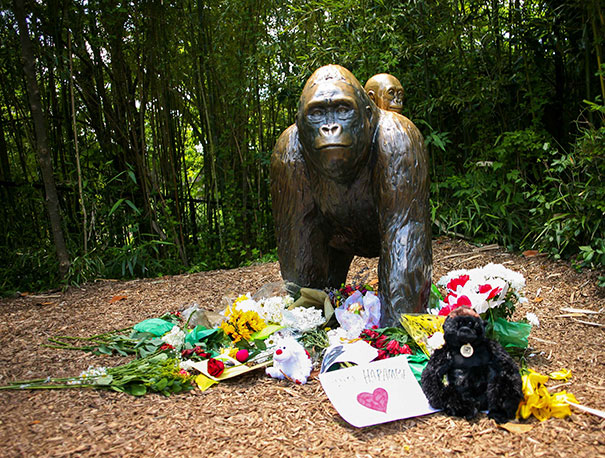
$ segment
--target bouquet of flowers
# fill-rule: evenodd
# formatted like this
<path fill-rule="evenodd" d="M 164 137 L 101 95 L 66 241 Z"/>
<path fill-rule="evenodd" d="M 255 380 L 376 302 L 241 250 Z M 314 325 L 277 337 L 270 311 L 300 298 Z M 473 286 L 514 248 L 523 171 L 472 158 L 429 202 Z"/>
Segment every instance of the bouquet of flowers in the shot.
<path fill-rule="evenodd" d="M 437 282 L 437 286 L 445 289 L 445 294 L 438 304 L 438 309 L 434 309 L 430 312 L 446 317 L 453 309 L 463 306 L 470 307 L 488 321 L 487 332 L 489 337 L 499 341 L 506 348 L 526 348 L 528 344 L 527 339 L 532 326 L 524 322 L 510 322 L 517 304 L 527 302 L 522 292 L 525 285 L 525 279 L 522 274 L 511 270 L 500 264 L 491 263 L 481 267 L 469 270 L 459 270 L 453 271 L 444 276 Z"/>
<path fill-rule="evenodd" d="M 335 316 L 341 327 L 345 329 L 348 338 L 352 339 L 358 337 L 363 329 L 378 326 L 380 319 L 380 301 L 374 292 L 368 291 L 364 295 L 359 291 L 355 291 L 348 297 L 344 303 L 335 310 Z"/>
<path fill-rule="evenodd" d="M 390 328 L 374 329 L 365 329 L 360 333 L 360 338 L 368 343 L 379 351 L 377 359 L 379 360 L 388 358 L 402 354 L 412 354 L 412 350 L 408 344 L 409 338 L 408 333 L 399 328 L 391 327 Z"/>
<path fill-rule="evenodd" d="M 525 280 L 522 274 L 513 271 L 500 264 L 491 263 L 485 266 L 469 270 L 455 270 L 444 276 L 437 282 L 437 286 L 445 288 L 445 297 L 439 304 L 440 308 L 436 313 L 446 316 L 452 310 L 461 306 L 468 306 L 484 317 L 488 314 L 495 318 L 500 317 L 507 319 L 511 317 L 515 309 L 516 303 L 528 301 L 521 293 L 525 285 Z"/>

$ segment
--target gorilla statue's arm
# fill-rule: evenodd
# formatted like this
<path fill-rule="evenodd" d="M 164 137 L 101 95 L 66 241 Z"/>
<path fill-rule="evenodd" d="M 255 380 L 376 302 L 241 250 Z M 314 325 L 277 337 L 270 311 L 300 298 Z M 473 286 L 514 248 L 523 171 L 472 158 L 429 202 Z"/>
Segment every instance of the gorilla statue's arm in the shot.
<path fill-rule="evenodd" d="M 278 252 L 282 277 L 299 285 L 321 288 L 331 285 L 339 285 L 346 273 L 352 256 L 347 256 L 348 262 L 342 260 L 343 254 L 329 247 L 324 228 L 325 224 L 316 206 L 313 197 L 296 125 L 291 125 L 278 139 L 271 158 L 271 166 L 273 206 Z"/>
<path fill-rule="evenodd" d="M 428 155 L 420 132 L 407 118 L 393 113 L 382 111 L 380 125 L 374 145 L 377 154 L 373 180 L 374 184 L 375 200 L 378 204 L 379 228 L 381 243 L 379 267 L 380 291 L 383 303 L 383 314 L 381 318 L 381 325 L 386 326 L 398 325 L 401 311 L 423 312 L 430 294 L 432 257 L 428 167 Z"/>

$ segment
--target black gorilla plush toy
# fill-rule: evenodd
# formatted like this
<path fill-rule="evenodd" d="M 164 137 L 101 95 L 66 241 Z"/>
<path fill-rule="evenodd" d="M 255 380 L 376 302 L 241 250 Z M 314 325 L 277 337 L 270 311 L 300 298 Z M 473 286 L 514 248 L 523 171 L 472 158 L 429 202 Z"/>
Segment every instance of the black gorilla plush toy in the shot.
<path fill-rule="evenodd" d="M 517 365 L 500 344 L 485 337 L 485 324 L 478 314 L 468 307 L 461 307 L 452 311 L 445 320 L 444 327 L 445 345 L 434 352 L 422 374 L 421 382 L 422 388 L 432 407 L 444 410 L 446 414 L 471 419 L 475 417 L 479 411 L 488 410 L 488 416 L 500 424 L 514 417 L 519 404 L 523 397 L 521 377 Z"/>

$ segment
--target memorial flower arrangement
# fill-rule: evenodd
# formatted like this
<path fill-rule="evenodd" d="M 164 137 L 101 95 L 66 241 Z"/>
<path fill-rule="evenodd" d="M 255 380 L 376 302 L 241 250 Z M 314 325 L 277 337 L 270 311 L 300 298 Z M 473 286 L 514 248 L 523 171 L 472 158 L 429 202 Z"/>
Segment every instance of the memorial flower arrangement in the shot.
<path fill-rule="evenodd" d="M 438 302 L 437 307 L 429 312 L 442 316 L 446 316 L 453 310 L 462 306 L 470 307 L 474 310 L 484 319 L 488 321 L 487 334 L 490 338 L 497 340 L 510 351 L 517 349 L 525 349 L 528 344 L 527 340 L 532 325 L 526 320 L 518 322 L 510 321 L 517 305 L 527 301 L 523 294 L 525 279 L 523 275 L 499 264 L 490 263 L 482 267 L 468 270 L 455 270 L 444 276 L 437 282 L 437 286 L 443 289 L 444 293 Z"/>
<path fill-rule="evenodd" d="M 355 290 L 335 311 L 336 318 L 340 325 L 346 332 L 348 338 L 357 338 L 364 329 L 379 325 L 380 319 L 380 301 L 377 296 L 373 291 L 368 291 L 363 294 L 360 290 Z"/>
<path fill-rule="evenodd" d="M 455 270 L 442 277 L 437 283 L 438 287 L 445 288 L 445 294 L 437 314 L 446 316 L 452 310 L 461 306 L 470 307 L 485 318 L 488 314 L 494 318 L 501 317 L 507 319 L 511 317 L 515 309 L 516 303 L 527 301 L 522 293 L 525 283 L 523 275 L 507 268 L 500 264 L 491 263 L 481 267 L 469 270 Z"/>
<path fill-rule="evenodd" d="M 489 264 L 477 269 L 453 271 L 441 278 L 437 284 L 443 291 L 431 313 L 404 315 L 400 318 L 403 328 L 378 328 L 380 316 L 380 300 L 371 287 L 350 284 L 338 289 L 316 290 L 318 301 L 313 305 L 298 306 L 290 296 L 279 296 L 254 299 L 248 294 L 239 296 L 225 308 L 223 321 L 214 328 L 206 328 L 200 325 L 190 328 L 191 314 L 175 312 L 140 322 L 133 327 L 87 338 L 60 337 L 49 339 L 55 348 L 86 350 L 101 354 L 135 355 L 135 359 L 127 364 L 111 368 L 91 367 L 76 377 L 14 381 L 1 389 L 99 388 L 125 392 L 137 396 L 152 392 L 168 395 L 192 389 L 196 384 L 203 390 L 225 379 L 270 363 L 273 348 L 283 336 L 298 339 L 317 361 L 321 359 L 323 350 L 332 345 L 351 343 L 361 339 L 378 350 L 377 360 L 404 355 L 418 381 L 432 351 L 443 343 L 442 324 L 448 312 L 460 306 L 472 307 L 487 320 L 489 332 L 502 343 L 524 348 L 531 324 L 509 322 L 517 304 L 525 300 L 522 293 L 525 281 L 522 275 L 500 265 Z M 571 375 L 563 371 L 545 376 L 529 369 L 522 369 L 524 399 L 519 406 L 517 417 L 525 420 L 532 415 L 542 421 L 552 416 L 560 418 L 570 414 L 569 402 L 576 402 L 574 396 L 563 391 L 551 394 L 545 384 L 549 379 L 562 380 Z M 326 327 L 324 299 L 333 307 L 332 329 Z M 537 325 L 537 317 L 528 315 L 526 320 Z M 130 335 L 121 334 L 130 328 Z"/>

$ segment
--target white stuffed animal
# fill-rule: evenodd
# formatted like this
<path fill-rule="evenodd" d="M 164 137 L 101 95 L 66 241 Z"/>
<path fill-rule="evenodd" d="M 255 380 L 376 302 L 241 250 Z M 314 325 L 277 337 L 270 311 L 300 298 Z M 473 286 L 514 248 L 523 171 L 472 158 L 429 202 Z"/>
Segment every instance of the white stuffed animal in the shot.
<path fill-rule="evenodd" d="M 312 366 L 312 361 L 303 346 L 292 337 L 286 337 L 280 341 L 274 351 L 273 358 L 273 367 L 266 367 L 266 374 L 274 378 L 281 379 L 288 378 L 298 384 L 305 384 L 311 372 Z"/>

